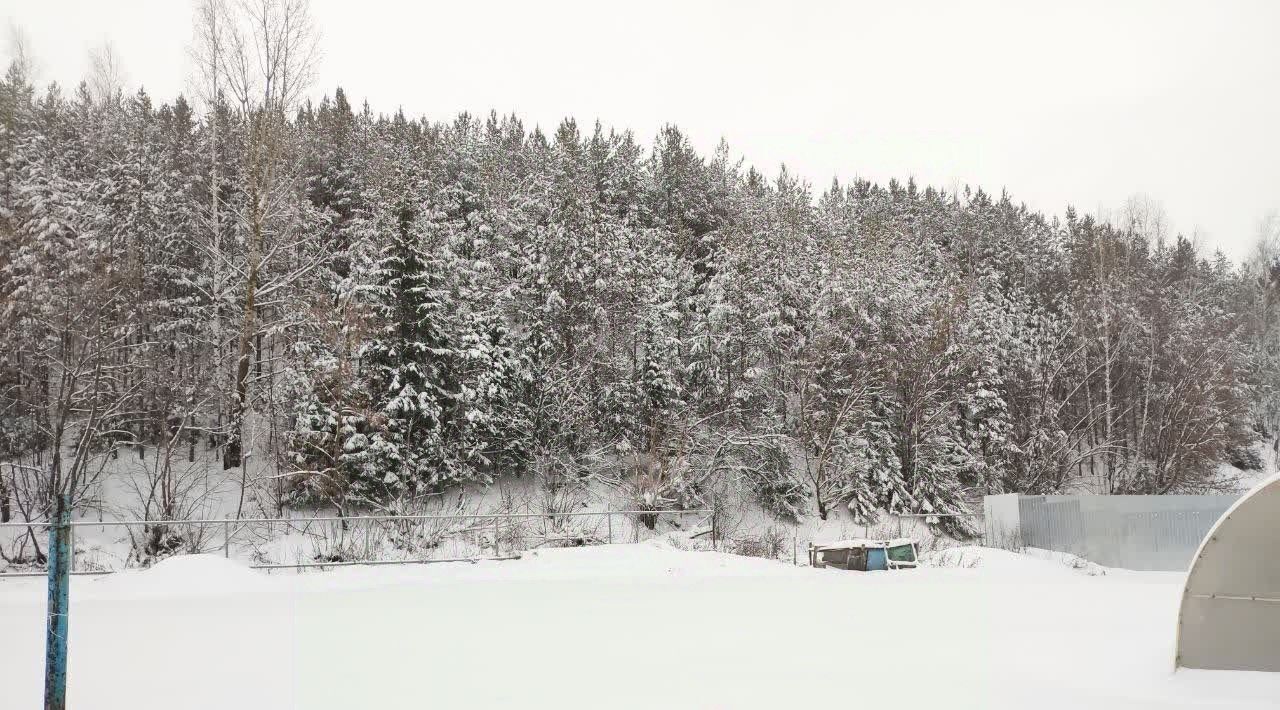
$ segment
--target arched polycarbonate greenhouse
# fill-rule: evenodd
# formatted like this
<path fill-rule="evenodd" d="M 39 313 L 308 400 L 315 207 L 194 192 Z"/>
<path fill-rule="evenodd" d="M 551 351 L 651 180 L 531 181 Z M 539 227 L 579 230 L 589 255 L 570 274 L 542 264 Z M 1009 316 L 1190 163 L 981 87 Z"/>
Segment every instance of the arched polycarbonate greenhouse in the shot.
<path fill-rule="evenodd" d="M 1223 514 L 1202 542 L 1188 573 L 1178 621 L 1176 663 L 1178 667 L 1233 670 L 1280 671 L 1280 475 L 1257 486 Z"/>

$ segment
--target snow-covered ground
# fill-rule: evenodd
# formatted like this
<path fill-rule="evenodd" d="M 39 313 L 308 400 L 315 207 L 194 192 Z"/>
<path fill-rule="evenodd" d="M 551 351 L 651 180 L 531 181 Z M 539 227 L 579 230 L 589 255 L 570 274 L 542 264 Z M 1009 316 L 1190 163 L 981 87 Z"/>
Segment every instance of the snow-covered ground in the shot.
<path fill-rule="evenodd" d="M 1260 708 L 1280 705 L 1280 674 L 1171 670 L 1172 648 L 1181 574 L 1112 571 L 1092 576 L 1059 561 L 982 548 L 960 548 L 933 555 L 946 566 L 887 574 L 812 569 L 709 552 L 685 552 L 656 541 L 645 544 L 545 550 L 516 561 L 344 569 L 322 573 L 264 575 L 214 556 L 175 557 L 144 571 L 73 580 L 68 704 L 98 710 L 160 708 L 397 708 L 401 707 L 702 708 L 881 707 L 910 708 Z M 0 579 L 0 707 L 38 707 L 42 687 L 43 589 L 41 580 Z"/>

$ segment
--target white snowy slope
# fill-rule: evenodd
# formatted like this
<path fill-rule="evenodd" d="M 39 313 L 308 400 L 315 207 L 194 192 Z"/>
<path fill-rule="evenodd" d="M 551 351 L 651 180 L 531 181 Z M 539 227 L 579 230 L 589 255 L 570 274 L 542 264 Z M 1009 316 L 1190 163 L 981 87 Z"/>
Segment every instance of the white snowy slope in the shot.
<path fill-rule="evenodd" d="M 1172 647 L 1181 575 L 1162 573 L 1089 576 L 1058 561 L 966 547 L 960 565 L 883 574 L 817 570 L 707 552 L 683 552 L 657 543 L 544 551 L 513 562 L 349 569 L 325 573 L 262 575 L 216 557 L 174 558 L 148 571 L 73 581 L 68 704 L 98 710 L 198 708 L 614 708 L 768 708 L 825 707 L 960 708 L 1273 708 L 1280 705 L 1280 674 L 1171 670 Z M 0 580 L 0 706 L 38 707 L 42 685 L 43 589 L 39 580 Z"/>

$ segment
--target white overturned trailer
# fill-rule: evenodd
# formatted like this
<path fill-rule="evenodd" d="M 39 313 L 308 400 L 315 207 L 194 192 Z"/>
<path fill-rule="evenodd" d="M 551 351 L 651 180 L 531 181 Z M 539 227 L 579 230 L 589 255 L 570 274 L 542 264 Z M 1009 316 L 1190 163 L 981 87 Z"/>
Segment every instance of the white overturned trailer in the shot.
<path fill-rule="evenodd" d="M 915 541 L 909 538 L 893 538 L 883 540 L 853 539 L 809 545 L 809 564 L 814 567 L 831 567 L 848 570 L 867 571 L 913 568 L 918 565 L 917 547 Z"/>

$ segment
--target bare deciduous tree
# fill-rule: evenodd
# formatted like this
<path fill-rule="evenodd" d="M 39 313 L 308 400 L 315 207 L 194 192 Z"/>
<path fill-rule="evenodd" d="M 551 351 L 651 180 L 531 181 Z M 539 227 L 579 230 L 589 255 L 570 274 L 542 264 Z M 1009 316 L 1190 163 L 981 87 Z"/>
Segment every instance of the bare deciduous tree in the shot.
<path fill-rule="evenodd" d="M 90 50 L 88 57 L 89 61 L 89 75 L 87 81 L 90 93 L 96 103 L 103 104 L 116 100 L 123 88 L 125 79 L 122 62 L 113 44 L 108 41 Z"/>
<path fill-rule="evenodd" d="M 287 252 L 292 239 L 297 239 L 295 213 L 295 152 L 289 149 L 289 115 L 312 80 L 317 58 L 317 37 L 306 0 L 248 0 L 229 7 L 215 0 L 202 4 L 197 19 L 197 51 L 207 85 L 215 99 L 223 86 L 232 100 L 243 131 L 241 169 L 236 187 L 240 194 L 235 217 L 245 236 L 244 264 L 236 270 L 242 278 L 239 324 L 233 368 L 234 385 L 224 458 L 224 468 L 241 467 L 245 453 L 245 421 L 250 408 L 251 364 L 262 328 L 260 299 L 271 285 L 263 282 L 264 265 L 274 256 Z M 215 195 L 215 249 L 221 250 Z M 298 268 L 287 272 L 283 278 L 299 278 Z M 217 254 L 225 262 L 232 258 Z"/>

